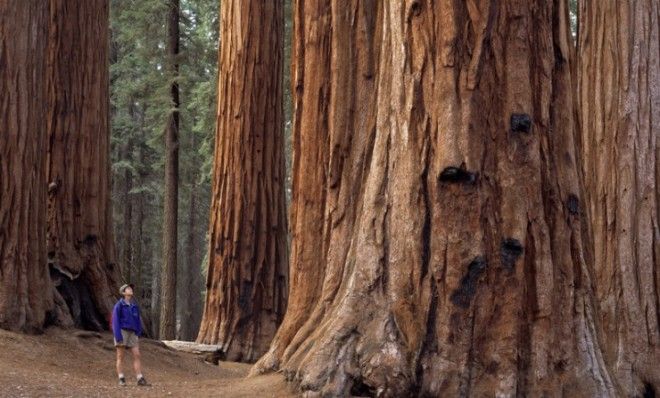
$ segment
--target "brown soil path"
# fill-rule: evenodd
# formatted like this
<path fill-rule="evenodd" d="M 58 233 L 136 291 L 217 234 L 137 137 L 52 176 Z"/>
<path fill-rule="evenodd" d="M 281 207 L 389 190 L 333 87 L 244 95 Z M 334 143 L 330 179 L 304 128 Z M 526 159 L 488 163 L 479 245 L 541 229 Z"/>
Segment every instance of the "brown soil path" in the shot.
<path fill-rule="evenodd" d="M 141 345 L 144 373 L 153 387 L 135 387 L 135 378 L 129 362 L 124 365 L 129 387 L 118 387 L 114 367 L 114 349 L 112 345 L 112 337 L 108 332 L 99 338 L 92 335 L 81 337 L 74 331 L 50 328 L 43 335 L 35 336 L 18 334 L 0 330 L 0 397 L 245 397 L 295 397 L 280 374 L 273 374 L 250 378 L 244 378 L 251 365 L 227 362 L 222 362 L 217 366 L 203 362 L 199 356 L 171 350 L 162 346 L 157 342 L 143 339 Z"/>

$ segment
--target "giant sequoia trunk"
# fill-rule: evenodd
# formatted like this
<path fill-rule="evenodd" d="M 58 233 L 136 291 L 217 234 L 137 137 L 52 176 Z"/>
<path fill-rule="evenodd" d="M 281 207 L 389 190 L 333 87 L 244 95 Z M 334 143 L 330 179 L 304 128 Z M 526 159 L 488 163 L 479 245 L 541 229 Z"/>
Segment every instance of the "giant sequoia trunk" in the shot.
<path fill-rule="evenodd" d="M 120 269 L 115 265 L 110 199 L 108 36 L 108 1 L 66 0 L 54 0 L 50 3 L 50 19 L 48 57 L 48 101 L 47 124 L 41 126 L 48 131 L 49 140 L 47 161 L 48 195 L 48 259 L 54 284 L 57 288 L 55 295 L 58 305 L 69 311 L 76 326 L 99 330 L 107 328 L 107 320 L 115 300 Z"/>
<path fill-rule="evenodd" d="M 660 148 L 657 143 L 660 126 L 660 43 L 659 28 L 660 4 L 651 0 L 620 1 L 597 1 L 581 3 L 579 25 L 578 92 L 585 181 L 595 247 L 594 256 L 596 293 L 602 313 L 602 323 L 606 338 L 605 358 L 616 364 L 615 370 L 627 396 L 632 396 L 641 389 L 660 393 L 660 326 L 659 311 L 660 273 L 658 267 L 660 256 L 660 227 L 658 213 L 660 202 Z"/>
<path fill-rule="evenodd" d="M 44 129 L 46 122 L 46 96 L 45 84 L 48 8 L 48 3 L 41 0 L 10 1 L 0 0 L 0 328 L 33 332 L 41 330 L 45 323 L 47 314 L 54 306 L 47 266 L 46 233 L 46 203 L 47 199 L 46 158 L 47 133 Z"/>
<path fill-rule="evenodd" d="M 265 2 L 260 0 L 234 0 L 221 2 L 221 45 L 219 73 L 219 96 L 210 233 L 210 248 L 206 304 L 198 341 L 222 345 L 229 360 L 254 361 L 265 352 L 284 314 L 287 294 L 285 195 L 284 189 L 285 179 L 283 143 L 282 59 L 283 1 L 279 0 Z"/>
<path fill-rule="evenodd" d="M 169 0 L 168 23 L 168 43 L 167 47 L 169 68 L 169 74 L 171 81 L 170 91 L 172 108 L 165 133 L 165 183 L 163 245 L 163 267 L 161 275 L 160 329 L 160 338 L 170 340 L 175 338 L 176 330 L 176 301 L 178 230 L 178 182 L 179 116 L 179 88 L 178 84 L 179 74 L 178 60 L 180 39 L 179 34 L 179 17 L 180 7 L 179 0 Z"/>
<path fill-rule="evenodd" d="M 295 105 L 291 287 L 288 311 L 268 353 L 256 364 L 254 372 L 280 368 L 311 395 L 462 396 L 613 396 L 617 391 L 602 358 L 587 246 L 583 242 L 583 197 L 576 159 L 569 56 L 569 35 L 565 1 L 390 1 L 296 1 L 294 69 Z"/>

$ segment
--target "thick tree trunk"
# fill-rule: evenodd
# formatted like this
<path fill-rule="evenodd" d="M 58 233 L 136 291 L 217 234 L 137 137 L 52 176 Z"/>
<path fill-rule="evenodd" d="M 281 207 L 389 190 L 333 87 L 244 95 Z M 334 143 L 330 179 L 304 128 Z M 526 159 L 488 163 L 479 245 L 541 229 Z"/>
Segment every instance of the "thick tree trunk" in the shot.
<path fill-rule="evenodd" d="M 660 392 L 660 322 L 659 307 L 660 275 L 658 262 L 660 258 L 660 225 L 658 215 L 660 203 L 660 147 L 658 141 L 660 126 L 660 43 L 659 28 L 660 4 L 652 0 L 637 0 L 624 2 L 600 1 L 579 3 L 578 90 L 584 173 L 594 246 L 595 284 L 605 332 L 605 357 L 616 365 L 615 370 L 627 396 L 634 396 L 645 390 Z"/>
<path fill-rule="evenodd" d="M 268 354 L 257 363 L 254 372 L 280 368 L 309 395 L 456 396 L 613 396 L 617 393 L 601 354 L 587 246 L 583 244 L 580 178 L 576 164 L 567 13 L 564 1 L 405 1 L 296 1 L 294 72 L 295 100 L 292 284 L 290 308 Z"/>
<path fill-rule="evenodd" d="M 161 273 L 160 330 L 160 339 L 175 339 L 176 329 L 176 291 L 177 269 L 177 251 L 178 239 L 177 235 L 178 211 L 178 180 L 179 118 L 179 89 L 178 85 L 179 71 L 178 61 L 179 49 L 179 0 L 170 0 L 168 15 L 168 50 L 171 84 L 171 94 L 172 106 L 165 135 L 165 148 L 166 154 L 165 179 L 164 218 L 163 253 L 163 268 Z"/>
<path fill-rule="evenodd" d="M 98 330 L 107 329 L 107 321 L 116 297 L 120 269 L 114 263 L 114 252 L 110 198 L 109 134 L 108 24 L 109 6 L 107 1 L 76 1 L 50 0 L 50 21 L 48 85 L 49 108 L 47 129 L 49 136 L 48 159 L 48 260 L 57 290 L 65 301 L 76 326 Z"/>
<path fill-rule="evenodd" d="M 265 2 L 260 0 L 233 0 L 221 2 L 221 30 L 222 44 L 220 52 L 219 96 L 210 233 L 210 247 L 206 305 L 198 339 L 202 343 L 222 345 L 228 360 L 251 362 L 265 352 L 285 312 L 287 288 L 287 263 L 285 205 L 285 180 L 283 139 L 282 66 L 283 1 L 279 0 Z"/>
<path fill-rule="evenodd" d="M 40 0 L 28 0 L 17 2 L 6 0 L 0 0 L 0 328 L 36 332 L 43 328 L 48 314 L 53 308 L 52 286 L 48 275 L 46 237 L 46 207 L 47 197 L 46 164 L 47 133 L 43 130 L 46 123 L 46 63 L 48 4 Z"/>
<path fill-rule="evenodd" d="M 304 323 L 319 299 L 324 277 L 328 241 L 324 237 L 324 225 L 325 201 L 328 173 L 328 117 L 331 67 L 330 62 L 330 1 L 307 2 L 296 1 L 294 13 L 294 41 L 292 51 L 292 89 L 294 93 L 293 160 L 294 165 L 290 214 L 291 236 L 292 234 L 289 274 L 290 287 L 286 315 L 271 344 L 270 351 L 254 369 L 259 371 L 277 368 L 284 351 Z M 356 87 L 355 96 L 368 102 L 360 104 L 360 111 L 371 111 L 368 106 L 371 96 L 365 92 L 374 86 L 364 88 Z M 365 122 L 355 128 L 365 130 Z M 369 70 L 363 69 L 363 74 L 370 74 Z M 374 33 L 365 31 L 365 37 Z M 364 78 L 362 84 L 371 82 Z M 368 115 L 360 115 L 365 121 Z M 344 195 L 353 193 L 344 190 Z M 345 221 L 352 222 L 350 217 Z M 353 211 L 349 205 L 348 211 Z M 347 65 L 352 61 L 346 60 Z"/>

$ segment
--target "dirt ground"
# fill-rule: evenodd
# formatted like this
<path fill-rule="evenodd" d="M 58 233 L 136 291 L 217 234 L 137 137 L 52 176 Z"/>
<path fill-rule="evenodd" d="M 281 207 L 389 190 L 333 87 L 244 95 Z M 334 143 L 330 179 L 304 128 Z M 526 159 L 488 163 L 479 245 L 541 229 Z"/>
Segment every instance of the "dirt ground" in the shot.
<path fill-rule="evenodd" d="M 100 338 L 88 333 L 84 338 L 75 331 L 50 328 L 44 334 L 36 336 L 18 334 L 0 330 L 0 397 L 292 397 L 296 396 L 279 373 L 250 378 L 244 378 L 251 365 L 227 362 L 222 362 L 217 366 L 203 362 L 200 356 L 171 350 L 154 341 L 142 339 L 140 343 L 144 375 L 153 386 L 137 388 L 130 361 L 124 363 L 128 387 L 118 387 L 114 360 L 115 356 L 111 333 L 102 334 Z"/>

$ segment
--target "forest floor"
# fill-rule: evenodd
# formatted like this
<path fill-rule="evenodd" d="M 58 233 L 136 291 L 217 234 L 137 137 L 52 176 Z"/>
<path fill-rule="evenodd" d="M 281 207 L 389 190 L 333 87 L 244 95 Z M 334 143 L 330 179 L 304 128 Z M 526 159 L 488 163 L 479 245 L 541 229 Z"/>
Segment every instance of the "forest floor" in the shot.
<path fill-rule="evenodd" d="M 218 366 L 203 362 L 201 356 L 172 350 L 156 341 L 145 339 L 140 340 L 144 376 L 153 386 L 137 388 L 130 361 L 125 361 L 125 371 L 128 387 L 118 387 L 115 369 L 115 354 L 110 333 L 98 335 L 49 327 L 43 335 L 24 335 L 0 330 L 0 397 L 291 397 L 295 396 L 280 374 L 272 374 L 245 379 L 251 365 L 221 361 Z"/>

